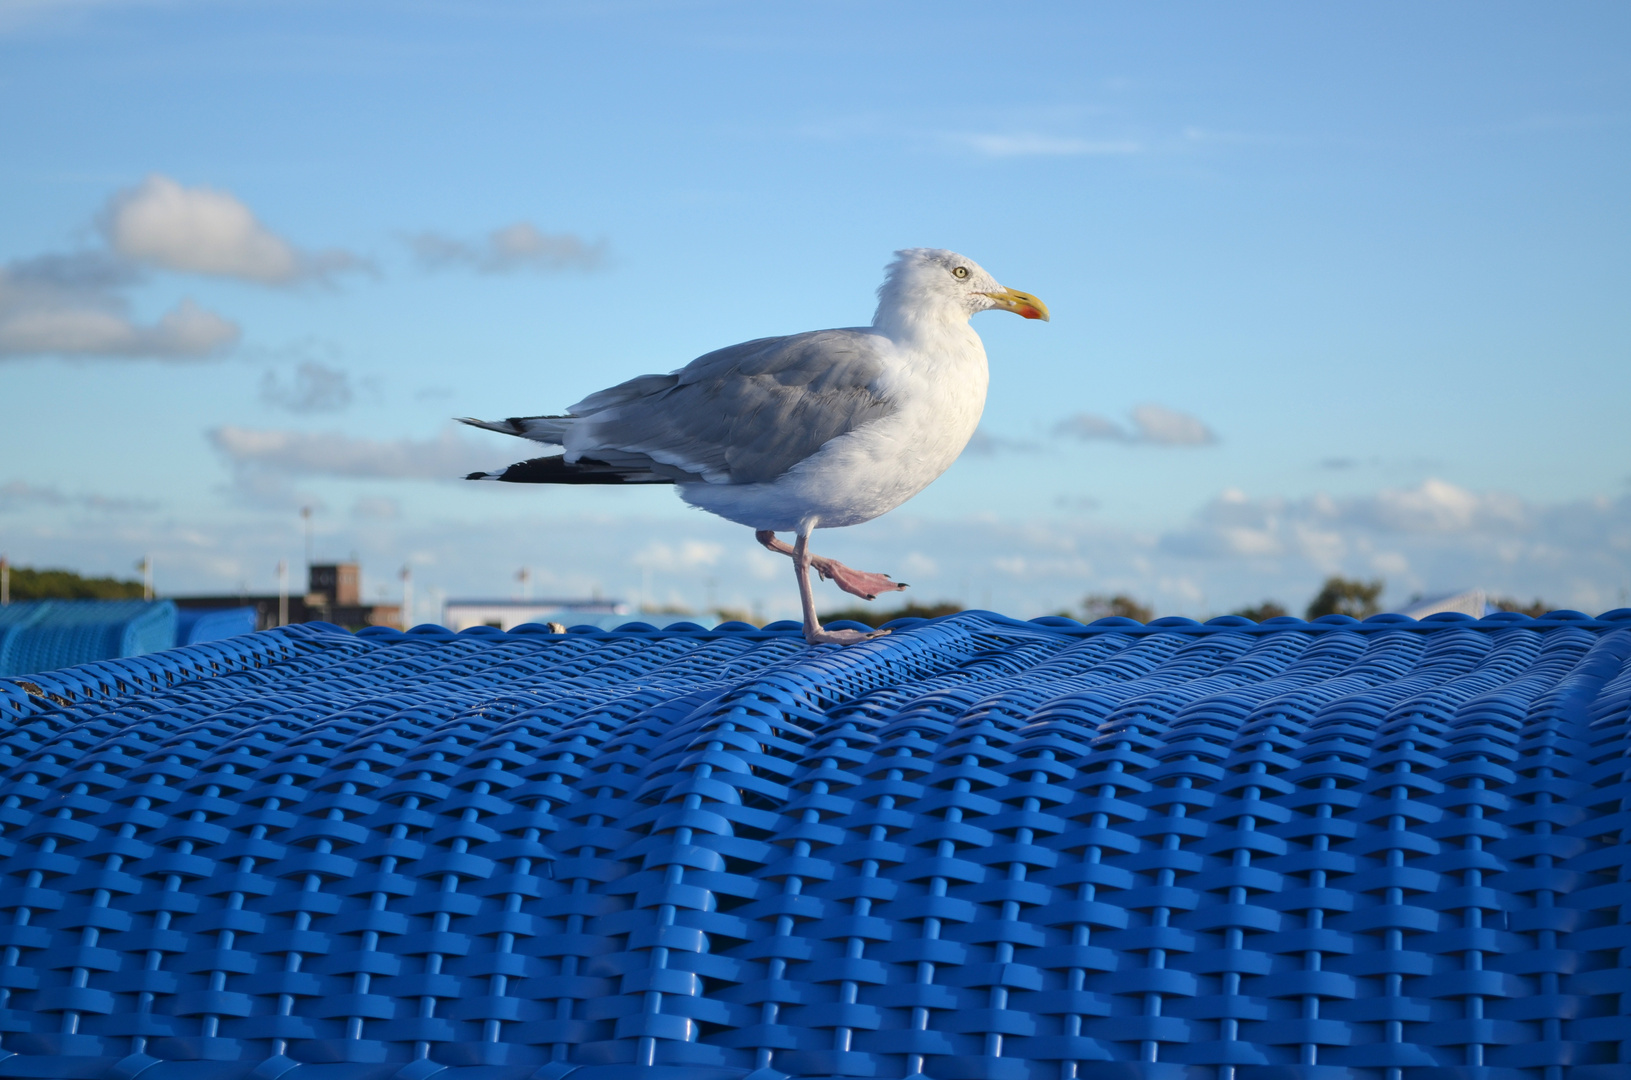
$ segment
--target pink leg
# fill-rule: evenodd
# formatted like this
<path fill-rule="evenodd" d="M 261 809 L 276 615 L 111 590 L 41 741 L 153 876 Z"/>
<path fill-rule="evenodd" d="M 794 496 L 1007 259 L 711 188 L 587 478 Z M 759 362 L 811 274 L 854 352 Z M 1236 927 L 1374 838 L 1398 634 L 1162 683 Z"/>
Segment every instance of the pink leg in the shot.
<path fill-rule="evenodd" d="M 833 559 L 811 555 L 809 559 L 810 564 L 823 579 L 833 581 L 843 591 L 870 601 L 882 593 L 908 589 L 908 584 L 895 582 L 888 575 L 856 571 Z M 761 530 L 756 532 L 756 538 L 768 551 L 793 556 L 796 550 L 777 538 L 774 532 Z"/>
<path fill-rule="evenodd" d="M 800 530 L 792 554 L 800 595 L 803 618 L 803 632 L 807 642 L 812 645 L 827 643 L 845 645 L 887 635 L 889 631 L 885 630 L 869 632 L 850 630 L 824 630 L 816 617 L 812 586 L 807 575 L 813 561 L 808 551 L 809 530 Z"/>

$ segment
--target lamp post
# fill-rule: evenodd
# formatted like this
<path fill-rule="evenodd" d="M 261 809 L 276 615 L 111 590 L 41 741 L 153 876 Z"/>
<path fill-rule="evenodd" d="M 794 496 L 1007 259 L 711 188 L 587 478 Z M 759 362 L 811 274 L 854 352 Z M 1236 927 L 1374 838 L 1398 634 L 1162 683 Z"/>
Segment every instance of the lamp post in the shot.
<path fill-rule="evenodd" d="M 401 617 L 403 630 L 408 630 L 413 626 L 412 615 L 413 592 L 411 567 L 405 564 L 400 571 L 400 576 L 402 583 L 402 606 Z"/>
<path fill-rule="evenodd" d="M 279 560 L 277 567 L 279 593 L 278 626 L 282 627 L 288 624 L 289 591 L 288 568 L 287 560 Z"/>
<path fill-rule="evenodd" d="M 136 568 L 142 572 L 143 578 L 143 600 L 152 601 L 154 597 L 153 578 L 153 562 L 151 556 L 145 555 L 136 563 Z"/>

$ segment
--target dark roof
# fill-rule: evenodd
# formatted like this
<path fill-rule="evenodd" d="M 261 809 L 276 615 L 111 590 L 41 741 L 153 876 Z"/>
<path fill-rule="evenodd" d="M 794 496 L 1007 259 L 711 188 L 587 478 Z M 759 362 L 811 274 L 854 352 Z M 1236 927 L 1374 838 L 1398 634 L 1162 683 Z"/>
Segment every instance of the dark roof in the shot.
<path fill-rule="evenodd" d="M 981 612 L 899 625 L 891 637 L 847 648 L 809 648 L 785 627 L 549 632 L 545 628 L 344 632 L 311 624 L 0 683 L 0 909 L 4 1076 L 386 1080 L 611 1079 L 692 1080 L 756 1076 L 1123 1077 L 1353 1078 L 1605 1080 L 1628 1072 L 1631 948 L 1631 609 L 1585 615 L 1279 620 L 1019 622 Z"/>

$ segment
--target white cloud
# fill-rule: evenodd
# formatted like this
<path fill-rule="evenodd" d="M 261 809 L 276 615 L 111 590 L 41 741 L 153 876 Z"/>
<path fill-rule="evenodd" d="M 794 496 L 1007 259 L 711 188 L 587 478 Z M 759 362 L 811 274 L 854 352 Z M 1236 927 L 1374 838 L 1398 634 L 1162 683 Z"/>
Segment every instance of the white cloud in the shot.
<path fill-rule="evenodd" d="M 260 391 L 261 399 L 265 402 L 293 413 L 314 413 L 343 411 L 353 402 L 355 395 L 349 376 L 343 371 L 316 362 L 304 362 L 297 367 L 291 380 L 286 383 L 276 372 L 268 371 L 263 378 Z"/>
<path fill-rule="evenodd" d="M 640 568 L 663 572 L 692 571 L 716 565 L 725 553 L 725 547 L 717 542 L 691 539 L 671 543 L 660 541 L 651 541 L 632 557 L 632 562 Z"/>
<path fill-rule="evenodd" d="M 364 478 L 456 479 L 491 462 L 492 452 L 464 439 L 449 428 L 435 439 L 382 440 L 351 436 L 340 432 L 306 432 L 266 429 L 252 429 L 226 425 L 209 432 L 210 441 L 239 471 L 293 476 L 322 476 Z"/>
<path fill-rule="evenodd" d="M 237 324 L 184 298 L 150 322 L 132 316 L 127 291 L 140 283 L 147 267 L 279 285 L 327 278 L 338 271 L 363 268 L 364 263 L 346 252 L 304 253 L 265 228 L 245 205 L 228 193 L 202 187 L 188 188 L 167 177 L 154 175 L 112 196 L 99 219 L 106 249 L 44 255 L 0 265 L 0 358 L 22 356 L 195 359 L 221 355 L 237 343 L 241 334 Z M 334 386 L 297 386 L 279 400 L 298 410 L 335 400 Z M 270 397 L 281 398 L 274 386 Z"/>
<path fill-rule="evenodd" d="M 590 271 L 601 268 L 607 255 L 604 241 L 591 243 L 572 233 L 546 234 L 530 223 L 522 221 L 499 228 L 476 240 L 465 240 L 430 231 L 409 235 L 406 241 L 421 264 L 428 269 L 468 269 L 487 274 L 502 274 L 520 271 L 557 272 L 569 270 Z"/>
<path fill-rule="evenodd" d="M 1204 423 L 1194 416 L 1152 404 L 1144 404 L 1135 408 L 1132 413 L 1135 430 L 1134 441 L 1167 446 L 1195 446 L 1217 443 L 1217 436 Z"/>
<path fill-rule="evenodd" d="M 1521 528 L 1525 523 L 1526 509 L 1518 497 L 1498 492 L 1477 494 L 1436 479 L 1428 479 L 1416 488 L 1405 490 L 1385 490 L 1370 499 L 1355 500 L 1345 506 L 1346 516 L 1356 524 L 1366 524 L 1374 528 L 1406 532 L 1445 533 L 1514 528 Z"/>
<path fill-rule="evenodd" d="M 1363 533 L 1386 535 L 1410 534 L 1455 537 L 1484 534 L 1518 537 L 1532 531 L 1538 511 L 1514 495 L 1500 492 L 1474 492 L 1432 477 L 1410 489 L 1385 489 L 1370 495 L 1337 499 L 1321 494 L 1293 501 L 1278 497 L 1251 498 L 1237 489 L 1226 490 L 1201 510 L 1187 527 L 1168 534 L 1163 542 L 1170 550 L 1206 558 L 1222 555 L 1263 556 L 1296 553 L 1311 558 L 1320 550 L 1329 555 L 1341 550 L 1344 538 Z"/>
<path fill-rule="evenodd" d="M 1128 441 L 1130 437 L 1128 431 L 1113 421 L 1096 414 L 1086 413 L 1078 413 L 1066 418 L 1055 425 L 1053 431 L 1054 435 L 1075 437 L 1084 441 L 1101 440 Z"/>
<path fill-rule="evenodd" d="M 239 467 L 234 470 L 233 481 L 227 492 L 237 503 L 259 509 L 291 510 L 308 507 L 318 511 L 326 510 L 329 504 L 313 491 L 296 489 L 291 474 L 250 467 Z"/>
<path fill-rule="evenodd" d="M 0 358 L 26 356 L 141 358 L 180 360 L 205 358 L 220 354 L 238 341 L 238 325 L 185 299 L 151 323 L 142 323 L 129 315 L 128 302 L 118 290 L 135 283 L 137 273 L 103 253 L 91 252 L 68 255 L 49 255 L 0 266 Z"/>
<path fill-rule="evenodd" d="M 910 579 L 929 579 L 939 575 L 939 565 L 934 559 L 922 552 L 912 551 L 907 553 L 902 565 L 904 573 Z"/>
<path fill-rule="evenodd" d="M 395 520 L 401 516 L 401 508 L 397 500 L 388 498 L 364 496 L 357 499 L 351 509 L 353 517 L 364 520 L 381 521 Z"/>
<path fill-rule="evenodd" d="M 988 457 L 1004 451 L 1037 452 L 1042 448 L 1034 442 L 992 434 L 983 427 L 976 429 L 962 453 L 971 456 Z"/>
<path fill-rule="evenodd" d="M 1055 435 L 1075 438 L 1084 441 L 1106 440 L 1133 444 L 1164 446 L 1200 446 L 1215 444 L 1219 438 L 1205 423 L 1195 416 L 1147 402 L 1132 409 L 1130 426 L 1125 426 L 1097 414 L 1079 413 L 1060 421 L 1053 429 Z"/>
<path fill-rule="evenodd" d="M 1219 569 L 1261 577 L 1281 576 L 1297 570 L 1316 576 L 1332 573 L 1386 576 L 1392 590 L 1438 592 L 1476 586 L 1511 595 L 1542 595 L 1557 603 L 1607 607 L 1631 577 L 1631 497 L 1552 504 L 1531 503 L 1509 493 L 1472 491 L 1436 478 L 1413 487 L 1339 499 L 1321 495 L 1298 499 L 1252 498 L 1239 491 L 1226 491 L 1202 509 L 1189 524 L 1162 535 L 1157 549 L 1167 556 L 1217 563 Z"/>
<path fill-rule="evenodd" d="M 304 252 L 267 229 L 241 201 L 229 193 L 206 187 L 186 187 L 167 177 L 155 173 L 136 186 L 116 193 L 110 200 L 99 222 L 110 249 L 127 259 L 166 270 L 237 279 L 268 285 L 285 285 L 305 280 L 326 278 L 338 272 L 363 268 L 364 262 L 346 251 Z"/>
<path fill-rule="evenodd" d="M 1036 133 L 1022 132 L 1018 133 L 961 133 L 949 136 L 951 142 L 986 156 L 999 158 L 1022 157 L 1101 156 L 1121 156 L 1141 153 L 1144 149 L 1142 144 L 1129 140 L 1095 140 L 1069 136 L 1055 136 Z"/>
<path fill-rule="evenodd" d="M 1370 565 L 1377 573 L 1397 578 L 1409 573 L 1411 569 L 1409 559 L 1402 553 L 1394 551 L 1377 552 L 1370 559 Z"/>
<path fill-rule="evenodd" d="M 749 551 L 738 560 L 733 552 L 733 562 L 739 565 L 754 579 L 762 582 L 780 578 L 788 573 L 789 561 L 778 555 L 774 555 L 761 547 Z"/>

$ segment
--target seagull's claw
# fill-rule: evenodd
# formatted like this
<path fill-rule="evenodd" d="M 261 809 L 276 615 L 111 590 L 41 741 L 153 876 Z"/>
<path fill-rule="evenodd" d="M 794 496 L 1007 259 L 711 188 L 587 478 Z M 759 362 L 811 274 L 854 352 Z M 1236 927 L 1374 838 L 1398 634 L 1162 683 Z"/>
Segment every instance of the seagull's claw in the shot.
<path fill-rule="evenodd" d="M 804 637 L 809 645 L 829 644 L 848 645 L 889 635 L 891 630 L 877 630 L 869 632 L 845 629 L 835 630 L 818 629 L 812 632 L 807 630 Z"/>

